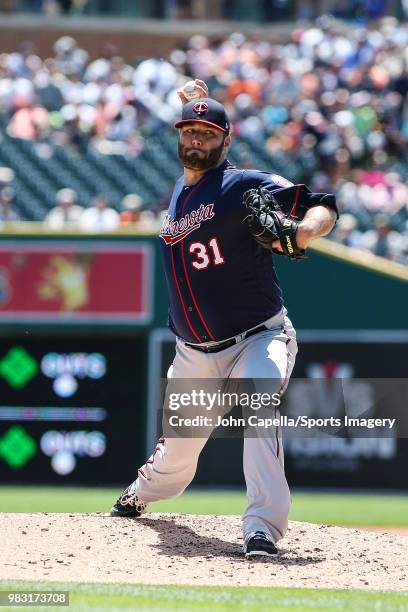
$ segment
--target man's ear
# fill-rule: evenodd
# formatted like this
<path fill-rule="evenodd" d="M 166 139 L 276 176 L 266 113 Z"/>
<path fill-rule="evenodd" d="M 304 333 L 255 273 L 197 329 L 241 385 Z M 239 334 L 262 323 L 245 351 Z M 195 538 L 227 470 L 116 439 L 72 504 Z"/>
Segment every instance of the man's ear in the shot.
<path fill-rule="evenodd" d="M 224 148 L 226 149 L 230 147 L 232 140 L 231 135 L 227 135 L 224 140 Z"/>

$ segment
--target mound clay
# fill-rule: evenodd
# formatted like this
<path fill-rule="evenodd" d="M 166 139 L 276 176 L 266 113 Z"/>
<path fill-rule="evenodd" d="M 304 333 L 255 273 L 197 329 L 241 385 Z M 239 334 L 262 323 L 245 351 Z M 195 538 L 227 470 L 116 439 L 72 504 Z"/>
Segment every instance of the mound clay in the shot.
<path fill-rule="evenodd" d="M 408 556 L 408 537 L 399 534 L 374 533 L 360 530 L 296 522 L 291 522 L 287 536 L 279 545 L 280 551 L 276 558 L 247 562 L 241 553 L 241 521 L 239 516 L 200 516 L 152 513 L 138 519 L 112 518 L 104 514 L 0 514 L 1 551 L 0 579 L 94 582 L 113 582 L 159 584 L 179 584 L 245 586 L 271 586 L 408 590 L 407 564 Z"/>

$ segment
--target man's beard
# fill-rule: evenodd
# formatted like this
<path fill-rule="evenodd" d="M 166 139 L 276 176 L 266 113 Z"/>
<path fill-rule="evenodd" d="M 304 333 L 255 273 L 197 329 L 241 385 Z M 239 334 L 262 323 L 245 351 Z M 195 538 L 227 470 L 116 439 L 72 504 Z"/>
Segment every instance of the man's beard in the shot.
<path fill-rule="evenodd" d="M 179 140 L 178 145 L 178 153 L 179 157 L 182 162 L 184 167 L 196 170 L 207 170 L 217 165 L 220 159 L 224 149 L 224 142 L 225 138 L 224 136 L 222 143 L 217 147 L 209 152 L 202 156 L 196 151 L 188 154 L 188 150 L 194 149 L 194 147 L 184 147 Z"/>

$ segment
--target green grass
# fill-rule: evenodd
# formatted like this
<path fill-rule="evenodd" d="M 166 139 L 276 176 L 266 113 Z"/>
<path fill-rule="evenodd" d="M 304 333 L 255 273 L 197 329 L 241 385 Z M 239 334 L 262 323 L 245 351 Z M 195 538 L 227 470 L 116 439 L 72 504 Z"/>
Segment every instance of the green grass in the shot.
<path fill-rule="evenodd" d="M 293 520 L 336 525 L 408 526 L 408 495 L 346 494 L 338 493 L 315 493 L 293 492 L 293 502 L 290 517 Z M 108 511 L 120 492 L 120 489 L 58 488 L 36 487 L 0 487 L 0 512 L 104 512 Z M 176 512 L 196 514 L 242 514 L 246 504 L 246 498 L 243 491 L 233 490 L 227 491 L 215 490 L 191 489 L 175 500 L 164 501 L 151 504 L 150 509 L 154 512 Z"/>
<path fill-rule="evenodd" d="M 378 592 L 347 590 L 269 588 L 263 587 L 208 587 L 103 584 L 4 582 L 0 585 L 2 590 L 67 590 L 71 592 L 69 608 L 41 608 L 51 610 L 79 610 L 84 612 L 137 610 L 139 612 L 193 612 L 197 610 L 216 612 L 260 612 L 271 609 L 275 612 L 299 611 L 345 611 L 362 612 L 372 610 L 379 612 L 408 612 L 408 592 Z"/>
<path fill-rule="evenodd" d="M 408 495 L 350 494 L 343 494 L 338 492 L 330 494 L 310 493 L 294 493 L 290 519 L 295 520 L 316 523 L 341 525 L 388 526 L 408 527 Z"/>

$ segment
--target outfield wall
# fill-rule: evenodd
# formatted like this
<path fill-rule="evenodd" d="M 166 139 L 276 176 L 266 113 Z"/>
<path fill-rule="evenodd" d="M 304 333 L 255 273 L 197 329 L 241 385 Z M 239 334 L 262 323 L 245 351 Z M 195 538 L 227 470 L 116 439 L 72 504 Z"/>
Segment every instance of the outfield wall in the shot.
<path fill-rule="evenodd" d="M 0 483 L 61 483 L 96 485 L 121 484 L 135 477 L 135 468 L 145 460 L 158 433 L 155 418 L 158 407 L 158 379 L 165 374 L 173 355 L 174 340 L 165 327 L 167 312 L 166 292 L 156 237 L 127 234 L 121 235 L 89 236 L 49 235 L 1 235 L 0 245 Z M 291 262 L 277 257 L 277 265 L 289 312 L 298 332 L 300 348 L 294 377 L 307 378 L 312 368 L 329 381 L 334 372 L 348 372 L 349 378 L 406 378 L 407 367 L 408 332 L 406 322 L 408 279 L 404 268 L 368 256 L 352 263 L 348 252 L 321 240 L 305 262 Z M 407 488 L 407 478 L 403 470 L 408 451 L 405 442 L 392 437 L 382 442 L 339 439 L 329 446 L 290 439 L 286 445 L 286 468 L 291 484 Z M 241 442 L 219 440 L 211 442 L 201 458 L 196 482 L 211 484 L 242 484 Z M 329 394 L 319 401 L 330 403 Z M 229 461 L 222 460 L 228 448 Z"/>

